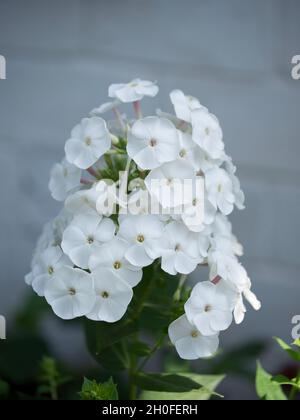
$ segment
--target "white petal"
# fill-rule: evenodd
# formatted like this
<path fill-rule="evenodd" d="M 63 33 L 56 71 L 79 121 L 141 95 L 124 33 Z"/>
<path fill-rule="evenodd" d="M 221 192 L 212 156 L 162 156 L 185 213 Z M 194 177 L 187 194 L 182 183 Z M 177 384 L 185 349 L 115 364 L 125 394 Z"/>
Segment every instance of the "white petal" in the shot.
<path fill-rule="evenodd" d="M 197 265 L 197 261 L 196 261 L 183 253 L 184 252 L 179 252 L 175 257 L 175 268 L 178 273 L 184 274 L 188 274 L 192 272 L 196 269 Z"/>
<path fill-rule="evenodd" d="M 232 313 L 228 311 L 229 312 L 224 312 L 216 310 L 214 311 L 213 311 L 210 317 L 210 324 L 212 328 L 215 332 L 223 331 L 227 329 L 228 329 L 232 322 L 233 318 Z"/>
<path fill-rule="evenodd" d="M 115 322 L 122 318 L 125 313 L 133 295 L 132 289 L 130 288 L 128 284 L 121 280 L 107 269 L 104 276 L 102 270 L 97 273 L 97 269 L 92 275 L 94 279 L 94 283 L 96 298 L 96 302 L 91 312 L 87 316 L 89 319 L 100 320 L 108 322 Z"/>
<path fill-rule="evenodd" d="M 132 264 L 139 267 L 144 267 L 150 265 L 153 261 L 147 254 L 143 246 L 138 244 L 134 245 L 132 245 L 127 251 L 125 255 L 126 259 Z"/>

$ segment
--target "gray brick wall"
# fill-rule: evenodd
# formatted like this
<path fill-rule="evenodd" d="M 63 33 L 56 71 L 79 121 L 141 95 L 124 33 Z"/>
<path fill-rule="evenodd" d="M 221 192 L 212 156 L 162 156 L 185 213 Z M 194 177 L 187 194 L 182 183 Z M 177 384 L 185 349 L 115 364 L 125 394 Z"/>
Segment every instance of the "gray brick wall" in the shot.
<path fill-rule="evenodd" d="M 56 213 L 58 206 L 51 199 L 47 191 L 48 175 L 51 164 L 62 157 L 64 142 L 74 124 L 93 107 L 105 101 L 108 83 L 128 80 L 136 76 L 157 80 L 161 87 L 160 96 L 153 101 L 145 101 L 145 110 L 149 112 L 157 106 L 170 110 L 167 93 L 176 86 L 196 96 L 219 116 L 224 129 L 227 148 L 237 164 L 247 199 L 247 210 L 232 216 L 236 231 L 245 246 L 246 254 L 244 261 L 265 305 L 260 314 L 250 312 L 244 328 L 235 328 L 224 337 L 228 343 L 237 343 L 246 338 L 277 334 L 289 340 L 291 316 L 300 312 L 299 244 L 300 212 L 299 160 L 300 152 L 299 125 L 300 81 L 293 81 L 290 76 L 292 55 L 300 54 L 300 3 L 296 0 L 186 0 L 109 0 L 65 0 L 61 1 L 47 0 L 0 0 L 0 53 L 7 58 L 7 80 L 0 82 L 0 130 L 1 216 L 0 255 L 1 275 L 0 312 L 10 314 L 16 309 L 26 290 L 22 278 L 28 270 L 31 252 L 42 224 Z"/>

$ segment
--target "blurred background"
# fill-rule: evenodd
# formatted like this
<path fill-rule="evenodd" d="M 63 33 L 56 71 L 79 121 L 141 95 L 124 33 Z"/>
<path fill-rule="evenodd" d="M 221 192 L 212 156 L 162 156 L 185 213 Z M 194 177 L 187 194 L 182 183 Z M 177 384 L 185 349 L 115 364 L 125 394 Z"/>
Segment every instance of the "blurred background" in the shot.
<path fill-rule="evenodd" d="M 253 367 L 256 355 L 263 360 L 266 368 L 272 371 L 285 368 L 285 358 L 272 346 L 272 336 L 279 336 L 291 343 L 292 316 L 300 313 L 299 244 L 300 212 L 299 159 L 300 153 L 299 130 L 300 82 L 291 78 L 292 57 L 300 53 L 300 3 L 296 0 L 155 0 L 26 0 L 0 0 L 0 53 L 7 58 L 7 80 L 0 80 L 0 173 L 1 179 L 0 264 L 1 268 L 0 311 L 8 320 L 7 343 L 17 315 L 21 313 L 30 292 L 22 279 L 28 271 L 33 248 L 44 223 L 57 214 L 60 205 L 52 200 L 47 187 L 51 165 L 62 158 L 64 144 L 72 127 L 94 107 L 107 100 L 107 86 L 113 82 L 125 82 L 137 77 L 158 81 L 161 93 L 153 100 L 144 99 L 143 106 L 146 112 L 152 113 L 158 107 L 170 112 L 169 92 L 176 87 L 196 97 L 219 117 L 224 132 L 227 152 L 234 158 L 246 197 L 247 209 L 242 212 L 236 211 L 231 218 L 235 231 L 245 248 L 243 262 L 250 274 L 255 290 L 264 303 L 260 313 L 249 311 L 245 322 L 222 335 L 224 349 L 252 348 L 250 343 L 266 342 L 264 354 L 253 354 Z M 67 364 L 73 365 L 92 363 L 85 349 L 83 334 L 76 324 L 61 323 L 50 315 L 45 321 L 43 336 L 54 352 Z M 255 392 L 252 384 L 239 376 L 231 375 L 224 384 L 222 391 L 230 399 L 254 398 Z M 206 271 L 195 274 L 193 278 L 205 278 Z"/>

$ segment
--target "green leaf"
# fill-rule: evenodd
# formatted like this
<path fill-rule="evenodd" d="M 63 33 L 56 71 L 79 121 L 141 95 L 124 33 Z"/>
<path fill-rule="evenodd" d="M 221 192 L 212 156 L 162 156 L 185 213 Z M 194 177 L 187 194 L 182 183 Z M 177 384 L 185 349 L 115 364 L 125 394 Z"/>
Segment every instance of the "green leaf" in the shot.
<path fill-rule="evenodd" d="M 276 400 L 287 400 L 286 396 L 282 390 L 280 384 L 272 380 L 272 376 L 267 372 L 263 369 L 260 363 L 257 364 L 256 384 L 256 388 L 258 396 L 263 400 L 273 401 Z"/>
<path fill-rule="evenodd" d="M 135 378 L 135 383 L 143 389 L 155 391 L 180 392 L 184 392 L 200 388 L 199 384 L 198 384 L 189 378 L 181 375 L 171 374 L 144 373 L 138 373 Z"/>
<path fill-rule="evenodd" d="M 298 362 L 300 362 L 300 353 L 292 349 L 293 348 L 282 340 L 282 339 L 275 337 L 275 339 L 281 348 L 287 352 L 290 357 L 294 360 Z"/>
<path fill-rule="evenodd" d="M 150 347 L 145 343 L 140 341 L 133 341 L 133 343 L 129 345 L 130 351 L 130 353 L 132 353 L 140 357 L 145 357 L 149 355 L 151 351 Z"/>
<path fill-rule="evenodd" d="M 81 392 L 79 393 L 81 400 L 118 400 L 118 394 L 117 387 L 114 383 L 112 377 L 106 382 L 99 384 L 94 380 L 90 380 L 85 377 L 83 383 Z"/>
<path fill-rule="evenodd" d="M 300 389 L 300 384 L 297 383 L 297 379 L 295 378 L 291 380 L 285 376 L 283 375 L 278 375 L 273 378 L 272 377 L 272 381 L 277 383 L 281 385 L 287 385 L 295 387 L 298 389 Z"/>
<path fill-rule="evenodd" d="M 3 399 L 4 399 L 8 396 L 10 391 L 10 387 L 8 383 L 0 379 L 0 400 Z"/>
<path fill-rule="evenodd" d="M 155 390 L 146 390 L 142 392 L 140 399 L 143 400 L 207 400 L 214 395 L 221 397 L 219 394 L 215 393 L 216 388 L 224 378 L 224 376 L 218 375 L 202 375 L 185 373 L 181 373 L 176 375 L 156 374 L 151 374 L 152 378 L 148 378 L 146 384 L 143 380 L 143 385 L 148 388 L 158 386 L 159 389 L 167 389 L 163 391 Z M 152 383 L 153 375 L 162 376 L 161 378 L 153 378 L 155 379 Z"/>
<path fill-rule="evenodd" d="M 126 340 L 138 332 L 138 322 L 132 322 L 125 318 L 125 319 L 115 323 L 114 324 L 102 322 L 96 322 L 85 320 L 85 328 L 87 344 L 90 352 L 103 367 L 110 370 L 115 371 L 123 370 L 129 367 L 129 355 Z"/>
<path fill-rule="evenodd" d="M 70 381 L 72 379 L 64 375 L 60 372 L 58 368 L 57 363 L 52 357 L 44 356 L 40 363 L 40 369 L 38 377 L 38 381 L 40 382 L 40 386 L 38 388 L 38 395 L 45 395 L 49 394 L 52 400 L 58 400 L 58 391 L 60 386 Z"/>
<path fill-rule="evenodd" d="M 165 357 L 164 371 L 167 373 L 178 373 L 178 374 L 182 373 L 186 373 L 190 371 L 190 365 L 189 361 L 185 360 L 179 359 L 177 355 L 177 353 L 175 357 L 173 353 L 168 353 Z"/>
<path fill-rule="evenodd" d="M 139 319 L 143 328 L 155 334 L 162 331 L 167 328 L 171 321 L 177 317 L 174 314 L 174 307 L 173 296 L 178 284 L 178 276 L 172 276 L 164 272 L 158 267 L 152 265 L 143 269 L 143 279 L 135 289 L 134 297 L 134 301 L 130 308 L 132 312 L 133 316 L 137 311 L 140 312 Z M 140 302 L 146 302 L 146 304 L 141 307 L 139 306 Z"/>
<path fill-rule="evenodd" d="M 299 349 L 300 347 L 300 338 L 298 339 L 296 339 L 293 343 L 293 345 L 298 347 Z"/>

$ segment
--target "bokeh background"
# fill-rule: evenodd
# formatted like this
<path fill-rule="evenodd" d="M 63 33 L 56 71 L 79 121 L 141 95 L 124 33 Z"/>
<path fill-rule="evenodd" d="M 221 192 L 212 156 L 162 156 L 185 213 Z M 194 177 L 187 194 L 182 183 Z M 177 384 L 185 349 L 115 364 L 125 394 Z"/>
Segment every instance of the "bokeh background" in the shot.
<path fill-rule="evenodd" d="M 1 181 L 0 254 L 0 312 L 10 321 L 23 303 L 29 291 L 23 281 L 24 274 L 28 272 L 33 247 L 44 223 L 58 212 L 60 206 L 51 199 L 47 188 L 49 171 L 53 163 L 62 158 L 64 144 L 72 127 L 93 108 L 106 100 L 108 85 L 113 82 L 124 82 L 136 77 L 159 81 L 160 95 L 153 100 L 145 99 L 143 106 L 146 112 L 153 112 L 158 106 L 164 110 L 171 110 L 168 94 L 175 87 L 197 97 L 219 117 L 224 131 L 227 150 L 236 163 L 246 198 L 247 209 L 242 212 L 236 211 L 231 219 L 245 250 L 243 261 L 251 276 L 255 289 L 263 302 L 263 308 L 258 314 L 250 311 L 243 325 L 232 328 L 222 336 L 224 348 L 231 348 L 259 339 L 271 342 L 274 334 L 291 342 L 292 316 L 300 313 L 299 243 L 300 213 L 299 158 L 300 82 L 291 78 L 291 57 L 300 53 L 300 3 L 296 0 L 106 0 L 19 0 L 0 0 L 0 53 L 7 59 L 7 80 L 0 80 L 0 171 Z M 77 326 L 60 324 L 51 316 L 44 331 L 56 352 L 69 363 L 88 361 L 82 334 Z M 251 398 L 255 396 L 253 385 L 235 376 L 226 381 L 222 390 L 228 398 Z M 266 368 L 276 370 L 286 362 L 271 344 L 263 356 Z M 193 275 L 204 279 L 206 272 Z"/>

